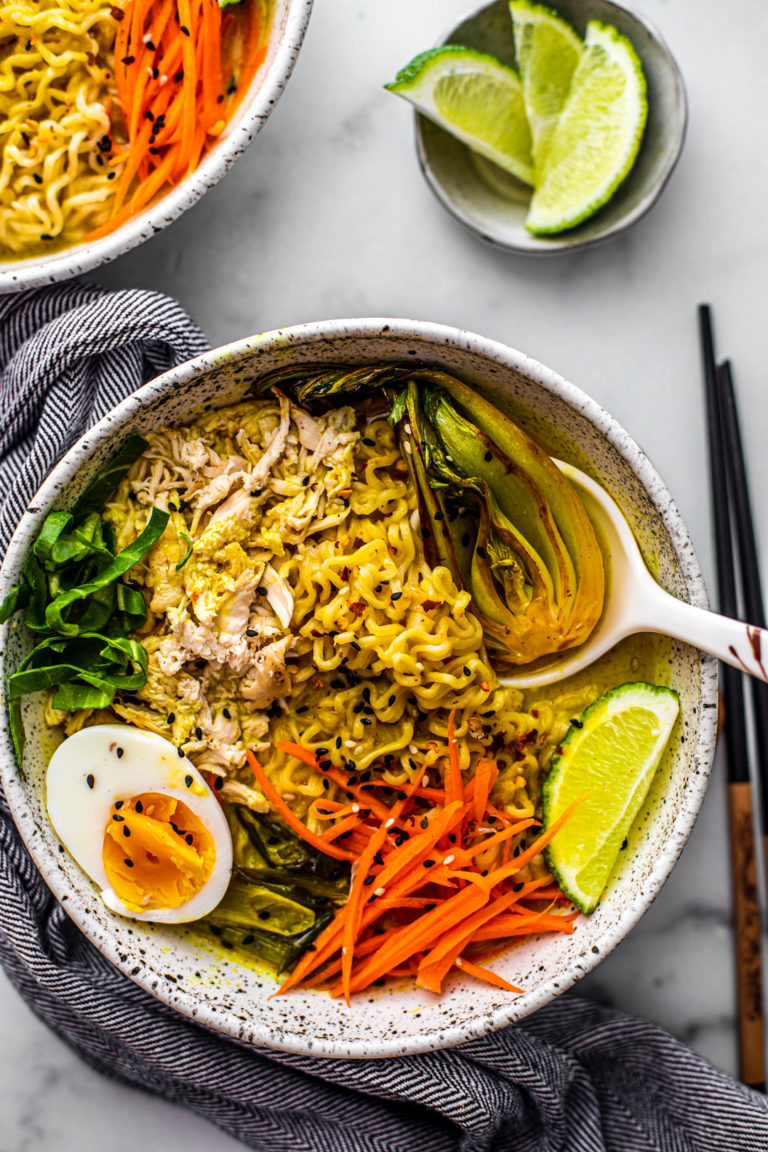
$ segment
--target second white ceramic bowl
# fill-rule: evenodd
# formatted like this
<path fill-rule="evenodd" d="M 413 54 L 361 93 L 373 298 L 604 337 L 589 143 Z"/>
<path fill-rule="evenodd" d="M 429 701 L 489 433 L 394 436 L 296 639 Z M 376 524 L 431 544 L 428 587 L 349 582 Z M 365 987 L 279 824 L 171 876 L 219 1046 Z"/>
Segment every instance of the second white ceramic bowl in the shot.
<path fill-rule="evenodd" d="M 65 280 L 89 271 L 118 257 L 159 232 L 200 199 L 205 192 L 216 184 L 232 164 L 246 149 L 269 117 L 291 74 L 302 44 L 314 0 L 270 0 L 267 56 L 225 130 L 192 174 L 109 235 L 95 241 L 74 246 L 46 255 L 17 260 L 0 260 L 0 293 L 14 292 Z"/>

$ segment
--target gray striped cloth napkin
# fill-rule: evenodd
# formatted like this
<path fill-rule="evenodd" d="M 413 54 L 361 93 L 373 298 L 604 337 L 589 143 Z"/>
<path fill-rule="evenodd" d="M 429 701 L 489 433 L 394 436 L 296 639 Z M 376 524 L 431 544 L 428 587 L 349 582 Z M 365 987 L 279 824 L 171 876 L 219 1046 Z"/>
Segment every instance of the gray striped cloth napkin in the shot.
<path fill-rule="evenodd" d="M 658 1027 L 572 996 L 560 999 L 519 1024 L 453 1049 L 412 1057 L 374 1061 L 319 1060 L 243 1046 L 205 1029 L 160 1004 L 110 965 L 77 929 L 51 895 L 23 847 L 0 794 L 0 961 L 30 1008 L 97 1070 L 185 1105 L 255 1149 L 276 1152 L 652 1152 L 768 1152 L 767 1100 L 707 1064 Z M 205 338 L 174 301 L 147 291 L 110 291 L 76 283 L 0 299 L 0 401 L 5 415 L 0 441 L 0 547 L 4 550 L 18 517 L 53 464 L 91 424 L 144 381 L 206 349 Z"/>

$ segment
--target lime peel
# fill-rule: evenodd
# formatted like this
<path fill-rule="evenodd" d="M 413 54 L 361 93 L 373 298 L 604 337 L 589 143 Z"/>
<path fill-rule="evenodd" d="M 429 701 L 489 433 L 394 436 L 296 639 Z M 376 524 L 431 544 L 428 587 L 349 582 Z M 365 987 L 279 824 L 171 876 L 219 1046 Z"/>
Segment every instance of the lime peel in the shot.
<path fill-rule="evenodd" d="M 569 95 L 550 140 L 529 209 L 526 226 L 531 233 L 541 235 L 566 231 L 589 218 L 610 200 L 633 166 L 641 143 L 648 112 L 646 83 L 640 61 L 630 41 L 611 26 L 592 20 L 587 26 L 584 50 L 571 82 Z"/>
<path fill-rule="evenodd" d="M 604 890 L 628 832 L 646 796 L 679 713 L 679 697 L 673 689 L 644 683 L 628 683 L 609 691 L 593 703 L 569 729 L 556 754 L 543 787 L 543 821 L 545 829 L 559 819 L 565 809 L 579 799 L 583 801 L 545 850 L 547 862 L 562 891 L 581 912 L 593 912 Z"/>
<path fill-rule="evenodd" d="M 458 45 L 446 45 L 419 54 L 397 74 L 395 81 L 384 86 L 387 90 L 409 101 L 416 109 L 474 150 L 529 185 L 533 184 L 533 167 L 530 131 L 525 113 L 522 88 L 517 72 L 489 55 Z"/>

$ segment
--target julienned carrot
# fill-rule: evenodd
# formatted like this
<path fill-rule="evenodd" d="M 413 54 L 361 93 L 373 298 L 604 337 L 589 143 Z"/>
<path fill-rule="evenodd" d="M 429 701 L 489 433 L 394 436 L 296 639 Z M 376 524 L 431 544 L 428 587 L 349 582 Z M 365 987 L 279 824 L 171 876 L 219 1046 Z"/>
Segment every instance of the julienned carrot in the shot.
<path fill-rule="evenodd" d="M 339 860 L 351 861 L 355 859 L 352 853 L 340 850 L 333 845 L 327 843 L 320 837 L 311 832 L 291 810 L 276 790 L 260 763 L 256 759 L 252 752 L 248 751 L 247 756 L 249 764 L 263 793 L 273 807 L 293 830 L 303 839 L 325 854 Z"/>
<path fill-rule="evenodd" d="M 489 969 L 473 963 L 463 957 L 458 957 L 455 963 L 458 968 L 469 975 L 500 988 L 520 995 L 524 990 L 514 985 L 498 974 Z"/>
<path fill-rule="evenodd" d="M 511 991 L 515 986 L 471 960 L 465 950 L 478 950 L 486 959 L 506 930 L 509 940 L 542 931 L 571 932 L 573 917 L 551 912 L 557 902 L 564 899 L 548 874 L 520 884 L 515 878 L 554 836 L 575 805 L 512 860 L 505 859 L 484 873 L 474 861 L 484 853 L 509 844 L 513 838 L 539 823 L 533 819 L 518 820 L 502 812 L 504 826 L 496 833 L 489 828 L 494 808 L 489 798 L 499 771 L 493 760 L 480 761 L 470 782 L 462 782 L 452 714 L 448 734 L 449 753 L 444 789 L 423 787 L 419 772 L 408 786 L 399 786 L 397 799 L 392 807 L 371 797 L 361 784 L 299 744 L 283 742 L 276 746 L 332 780 L 355 804 L 317 798 L 310 811 L 317 818 L 332 821 L 330 828 L 315 839 L 287 808 L 254 758 L 251 762 L 261 788 L 274 807 L 302 837 L 328 850 L 330 837 L 345 832 L 345 847 L 357 862 L 348 900 L 315 942 L 314 950 L 305 953 L 278 992 L 283 993 L 299 984 L 330 985 L 331 995 L 349 998 L 380 978 L 399 974 L 416 976 L 419 984 L 437 992 L 451 968 L 463 967 L 464 971 Z M 378 780 L 365 782 L 366 790 L 380 784 L 395 787 Z M 425 792 L 432 806 L 424 808 Z"/>

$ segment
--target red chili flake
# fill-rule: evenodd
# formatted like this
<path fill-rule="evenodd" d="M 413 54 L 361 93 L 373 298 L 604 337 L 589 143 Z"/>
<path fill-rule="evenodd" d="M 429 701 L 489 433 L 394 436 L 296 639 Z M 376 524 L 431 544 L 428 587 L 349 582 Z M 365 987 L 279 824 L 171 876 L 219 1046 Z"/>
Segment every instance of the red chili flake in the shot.
<path fill-rule="evenodd" d="M 345 566 L 341 571 L 340 575 L 342 580 L 345 582 L 348 582 L 351 576 L 351 573 L 349 568 Z"/>
<path fill-rule="evenodd" d="M 392 545 L 388 545 L 388 551 L 390 555 L 395 556 L 397 555 L 397 551 L 398 551 L 396 547 Z"/>
<path fill-rule="evenodd" d="M 421 602 L 423 603 L 421 605 L 427 612 L 442 605 L 442 602 L 428 599 Z"/>
<path fill-rule="evenodd" d="M 362 600 L 358 601 L 349 603 L 349 608 L 355 615 L 361 616 L 365 610 L 366 606 L 366 602 Z"/>
<path fill-rule="evenodd" d="M 125 14 L 123 10 L 115 6 L 113 6 L 110 10 L 112 18 L 118 22 L 122 22 Z"/>

